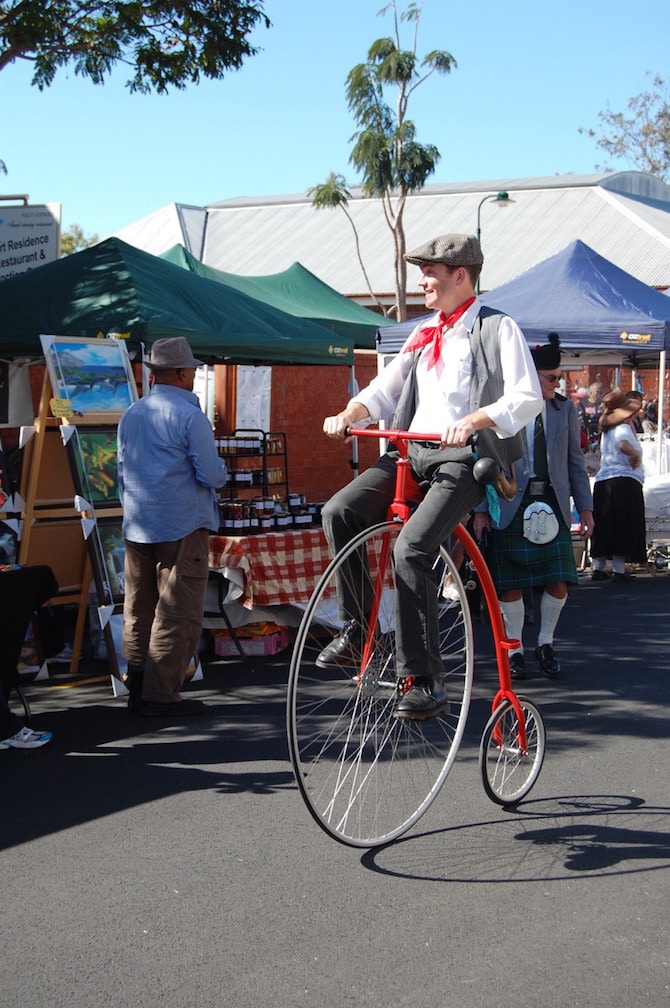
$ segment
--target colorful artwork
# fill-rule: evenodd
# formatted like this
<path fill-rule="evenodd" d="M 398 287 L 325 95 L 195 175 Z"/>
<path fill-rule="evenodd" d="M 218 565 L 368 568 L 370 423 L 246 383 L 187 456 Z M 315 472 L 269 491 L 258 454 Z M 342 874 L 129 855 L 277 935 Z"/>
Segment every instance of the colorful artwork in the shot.
<path fill-rule="evenodd" d="M 40 337 L 54 397 L 63 400 L 68 400 L 73 411 L 84 416 L 92 412 L 122 412 L 137 399 L 137 392 L 127 351 L 125 346 L 120 340 L 103 338 L 92 340 L 44 335 Z"/>
<path fill-rule="evenodd" d="M 18 561 L 18 530 L 19 522 L 14 520 L 0 521 L 0 565 L 15 565 Z"/>
<path fill-rule="evenodd" d="M 117 459 L 117 427 L 111 426 L 82 426 L 62 429 L 69 458 L 76 492 L 82 496 L 94 507 L 118 506 L 120 502 L 118 482 Z"/>
<path fill-rule="evenodd" d="M 88 538 L 91 550 L 91 559 L 99 605 L 122 604 L 125 590 L 125 579 L 124 574 L 125 552 L 121 518 L 98 518 Z"/>

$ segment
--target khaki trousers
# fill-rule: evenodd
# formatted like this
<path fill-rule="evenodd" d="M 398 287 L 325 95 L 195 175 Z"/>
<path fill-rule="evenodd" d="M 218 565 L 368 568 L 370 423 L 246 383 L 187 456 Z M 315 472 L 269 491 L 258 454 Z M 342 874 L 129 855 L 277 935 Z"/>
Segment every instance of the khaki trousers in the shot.
<path fill-rule="evenodd" d="M 125 541 L 125 585 L 123 643 L 129 666 L 143 674 L 142 699 L 162 703 L 181 700 L 180 692 L 191 658 L 196 654 L 201 633 L 204 601 L 208 575 L 209 532 L 200 528 L 181 540 L 148 544 Z"/>

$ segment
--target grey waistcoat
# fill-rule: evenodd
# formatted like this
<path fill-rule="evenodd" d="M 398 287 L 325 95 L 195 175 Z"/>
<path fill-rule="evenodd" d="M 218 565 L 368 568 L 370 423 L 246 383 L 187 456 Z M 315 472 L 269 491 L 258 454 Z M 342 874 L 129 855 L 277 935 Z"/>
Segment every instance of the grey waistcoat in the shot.
<path fill-rule="evenodd" d="M 504 386 L 500 356 L 500 346 L 498 336 L 500 320 L 504 313 L 482 306 L 469 339 L 473 359 L 472 378 L 470 390 L 470 411 L 473 412 L 498 400 L 503 394 Z M 522 457 L 524 453 L 523 430 L 508 438 L 501 439 L 490 427 L 478 431 L 479 436 L 477 452 L 479 456 L 493 458 L 504 470 L 509 470 L 511 463 Z M 393 429 L 407 430 L 416 412 L 416 369 L 421 349 L 413 352 L 412 367 L 403 387 L 392 423 Z"/>

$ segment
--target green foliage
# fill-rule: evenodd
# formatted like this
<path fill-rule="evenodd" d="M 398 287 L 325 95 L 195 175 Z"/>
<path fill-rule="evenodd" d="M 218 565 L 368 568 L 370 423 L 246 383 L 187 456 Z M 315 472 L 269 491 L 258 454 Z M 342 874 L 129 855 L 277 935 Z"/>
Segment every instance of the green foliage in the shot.
<path fill-rule="evenodd" d="M 239 69 L 245 59 L 258 51 L 248 42 L 248 35 L 258 23 L 271 27 L 262 9 L 264 0 L 150 0 L 144 3 L 137 0 L 11 0 L 0 3 L 0 70 L 18 59 L 30 61 L 34 68 L 32 83 L 41 89 L 51 84 L 59 67 L 72 65 L 76 74 L 88 77 L 96 84 L 102 84 L 117 63 L 127 65 L 133 74 L 126 83 L 131 92 L 164 93 L 171 87 L 181 89 L 204 78 L 220 79 L 226 70 Z"/>
<path fill-rule="evenodd" d="M 395 251 L 396 287 L 396 313 L 398 320 L 405 317 L 406 264 L 402 257 L 405 247 L 403 216 L 407 196 L 423 187 L 430 175 L 434 173 L 440 155 L 435 145 L 418 143 L 415 124 L 407 116 L 410 97 L 433 74 L 449 74 L 457 65 L 454 57 L 445 50 L 433 50 L 421 59 L 417 54 L 417 37 L 421 11 L 421 4 L 412 3 L 400 14 L 393 0 L 380 13 L 393 15 L 395 36 L 378 38 L 369 48 L 366 61 L 353 67 L 346 79 L 346 95 L 349 108 L 357 125 L 349 160 L 360 175 L 365 195 L 381 200 L 386 221 L 393 234 Z M 310 190 L 315 207 L 338 206 L 345 210 L 349 193 L 343 176 L 332 173 L 326 183 Z M 399 28 L 402 22 L 413 24 L 412 48 L 402 48 Z"/>
<path fill-rule="evenodd" d="M 598 117 L 604 132 L 599 133 L 592 129 L 579 128 L 579 133 L 594 139 L 597 145 L 613 158 L 624 158 L 639 170 L 648 172 L 664 181 L 670 181 L 670 93 L 663 78 L 658 74 L 653 77 L 651 90 L 630 98 L 627 104 L 629 114 L 612 112 L 609 106 Z M 597 170 L 610 170 L 597 165 Z"/>
<path fill-rule="evenodd" d="M 66 256 L 75 253 L 98 243 L 99 239 L 98 235 L 85 236 L 82 227 L 77 224 L 73 224 L 69 231 L 61 233 L 60 246 L 60 252 L 61 256 Z"/>

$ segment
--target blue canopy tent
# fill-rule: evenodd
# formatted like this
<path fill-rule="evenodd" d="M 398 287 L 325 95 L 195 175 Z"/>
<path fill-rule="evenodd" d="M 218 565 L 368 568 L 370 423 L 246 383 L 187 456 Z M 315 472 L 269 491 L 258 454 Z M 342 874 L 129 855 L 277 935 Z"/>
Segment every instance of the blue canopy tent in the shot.
<path fill-rule="evenodd" d="M 481 300 L 486 305 L 500 309 L 516 319 L 530 344 L 546 342 L 549 332 L 558 331 L 566 361 L 579 358 L 584 365 L 590 361 L 588 351 L 615 352 L 621 361 L 635 367 L 657 365 L 660 353 L 670 346 L 670 303 L 664 294 L 645 284 L 596 253 L 577 239 L 560 252 L 526 271 L 507 283 L 482 295 Z M 387 354 L 396 353 L 420 318 L 388 329 L 379 329 L 377 334 L 378 352 Z"/>
<path fill-rule="evenodd" d="M 558 332 L 561 343 L 563 365 L 583 367 L 591 364 L 611 362 L 636 367 L 659 367 L 659 415 L 663 415 L 666 351 L 670 345 L 670 298 L 627 273 L 577 239 L 558 253 L 526 271 L 507 283 L 483 294 L 481 299 L 484 304 L 504 311 L 518 322 L 528 342 L 533 345 L 546 342 L 549 332 Z M 388 329 L 379 329 L 377 335 L 378 353 L 396 354 L 420 318 Z"/>

